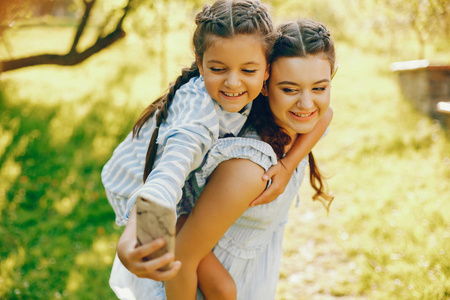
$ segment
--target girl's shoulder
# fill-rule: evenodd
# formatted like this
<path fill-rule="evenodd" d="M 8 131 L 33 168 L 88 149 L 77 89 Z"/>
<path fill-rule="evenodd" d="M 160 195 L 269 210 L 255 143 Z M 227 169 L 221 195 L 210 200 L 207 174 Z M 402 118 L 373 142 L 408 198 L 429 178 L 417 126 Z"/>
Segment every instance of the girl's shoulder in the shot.
<path fill-rule="evenodd" d="M 186 83 L 181 86 L 175 93 L 174 102 L 182 102 L 182 103 L 186 102 L 190 104 L 195 103 L 199 103 L 212 104 L 212 99 L 206 90 L 203 79 L 202 81 L 199 77 L 193 77 Z"/>
<path fill-rule="evenodd" d="M 211 144 L 210 139 L 216 140 L 219 135 L 219 118 L 213 101 L 204 87 L 204 83 L 199 77 L 195 77 L 180 87 L 176 92 L 172 102 L 169 107 L 167 119 L 161 124 L 158 139 L 158 143 L 162 143 L 176 132 L 183 132 L 198 137 L 199 136 L 203 137 L 201 143 Z"/>
<path fill-rule="evenodd" d="M 173 101 L 169 107 L 169 119 L 177 120 L 177 122 L 190 122 L 190 120 L 197 120 L 202 119 L 206 116 L 208 118 L 217 118 L 214 102 L 207 92 L 203 81 L 198 77 L 194 77 L 178 89 L 175 94 Z"/>

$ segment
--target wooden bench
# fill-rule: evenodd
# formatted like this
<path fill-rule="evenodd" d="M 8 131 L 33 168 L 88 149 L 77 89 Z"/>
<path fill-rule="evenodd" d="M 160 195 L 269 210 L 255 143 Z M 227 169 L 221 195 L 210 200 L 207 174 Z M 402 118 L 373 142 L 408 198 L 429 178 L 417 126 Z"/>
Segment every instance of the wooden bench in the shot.
<path fill-rule="evenodd" d="M 437 111 L 445 114 L 450 115 L 450 102 L 438 102 L 437 105 Z"/>
<path fill-rule="evenodd" d="M 440 121 L 441 121 L 441 124 L 445 127 L 447 135 L 450 136 L 450 102 L 442 101 L 443 102 L 438 102 L 436 108 L 437 112 L 442 114 L 443 116 Z"/>
<path fill-rule="evenodd" d="M 412 61 L 395 62 L 390 65 L 391 70 L 397 73 L 400 85 L 404 96 L 420 111 L 439 121 L 446 129 L 450 134 L 450 65 L 445 65 L 433 64 L 426 60 L 416 60 Z"/>

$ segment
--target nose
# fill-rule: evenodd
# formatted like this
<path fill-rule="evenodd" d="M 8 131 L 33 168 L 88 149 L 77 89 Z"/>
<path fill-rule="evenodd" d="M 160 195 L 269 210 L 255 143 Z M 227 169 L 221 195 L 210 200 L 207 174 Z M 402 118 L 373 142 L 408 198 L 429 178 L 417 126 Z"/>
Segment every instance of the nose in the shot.
<path fill-rule="evenodd" d="M 298 100 L 297 102 L 297 106 L 301 109 L 307 110 L 313 108 L 314 106 L 313 96 L 309 92 L 305 92 L 300 95 Z"/>
<path fill-rule="evenodd" d="M 239 75 L 235 72 L 230 72 L 227 76 L 225 82 L 225 86 L 229 88 L 236 88 L 240 86 L 241 85 L 241 81 Z"/>

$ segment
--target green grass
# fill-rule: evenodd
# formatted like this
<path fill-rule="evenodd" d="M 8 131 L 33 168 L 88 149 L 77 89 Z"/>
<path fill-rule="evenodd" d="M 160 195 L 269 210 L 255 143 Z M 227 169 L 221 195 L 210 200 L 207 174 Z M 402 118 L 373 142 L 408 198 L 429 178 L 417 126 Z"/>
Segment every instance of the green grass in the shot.
<path fill-rule="evenodd" d="M 450 263 L 449 259 L 450 237 L 449 214 L 450 144 L 442 129 L 428 118 L 416 112 L 402 95 L 394 75 L 388 68 L 390 61 L 380 53 L 375 54 L 338 42 L 340 68 L 333 82 L 332 103 L 335 114 L 329 135 L 317 146 L 315 153 L 325 173 L 331 176 L 328 182 L 336 198 L 327 217 L 321 205 L 310 201 L 311 190 L 305 180 L 301 207 L 292 210 L 285 238 L 283 265 L 276 299 L 448 299 L 450 295 Z M 61 297 L 71 299 L 109 299 L 115 297 L 107 285 L 116 242 L 122 230 L 114 225 L 114 214 L 106 199 L 100 179 L 100 171 L 115 147 L 124 137 L 146 103 L 160 93 L 157 58 L 137 39 L 131 37 L 74 68 L 42 66 L 1 74 L 0 82 L 0 299 L 49 299 Z M 70 27 L 47 30 L 25 29 L 13 38 L 12 45 L 30 45 L 19 53 L 27 54 L 31 48 L 49 50 L 49 42 L 60 52 L 69 44 L 63 39 L 56 42 L 51 36 L 70 32 Z M 189 46 L 186 33 L 176 34 L 170 42 L 169 48 L 178 51 L 169 54 L 169 77 L 173 77 L 180 65 L 188 65 Z"/>

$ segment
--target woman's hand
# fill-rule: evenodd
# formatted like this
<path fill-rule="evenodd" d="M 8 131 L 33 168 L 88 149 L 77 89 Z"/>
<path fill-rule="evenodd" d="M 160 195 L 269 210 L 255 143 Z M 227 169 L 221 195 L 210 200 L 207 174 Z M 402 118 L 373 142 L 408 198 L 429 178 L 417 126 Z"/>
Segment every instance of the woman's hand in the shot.
<path fill-rule="evenodd" d="M 283 160 L 280 160 L 278 164 L 271 167 L 262 177 L 263 181 L 267 181 L 272 177 L 272 182 L 268 189 L 267 189 L 257 198 L 250 203 L 250 207 L 253 207 L 257 205 L 266 204 L 271 202 L 275 200 L 279 195 L 283 193 L 293 173 L 293 169 L 291 172 L 283 163 Z"/>

